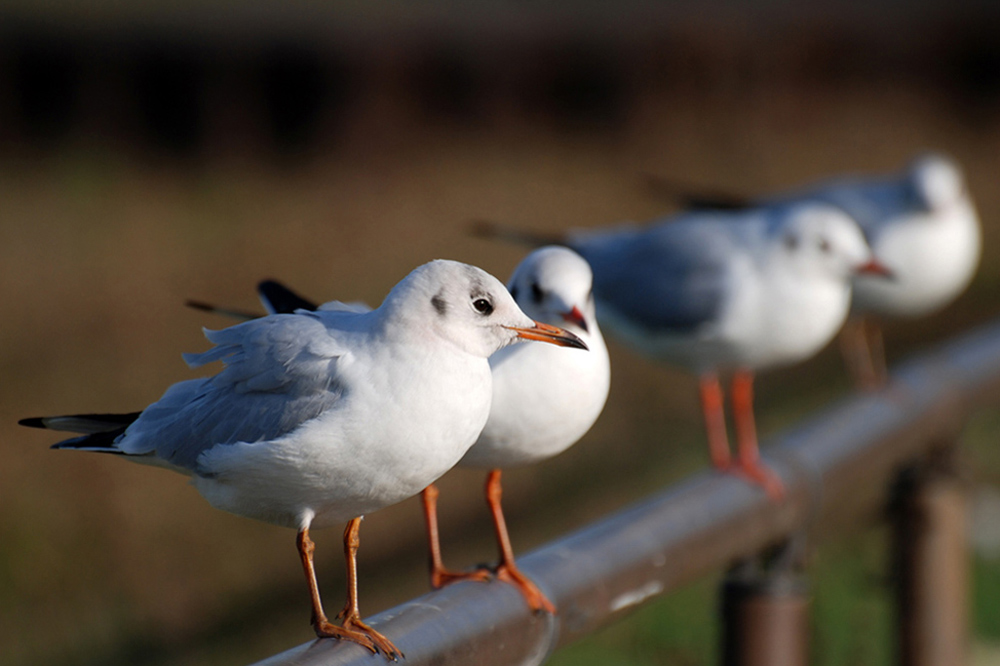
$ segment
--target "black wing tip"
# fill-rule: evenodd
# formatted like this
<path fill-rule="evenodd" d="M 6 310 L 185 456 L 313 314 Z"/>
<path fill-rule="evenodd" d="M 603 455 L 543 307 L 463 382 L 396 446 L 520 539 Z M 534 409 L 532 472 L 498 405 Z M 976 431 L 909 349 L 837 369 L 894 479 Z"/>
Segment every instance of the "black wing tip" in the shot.
<path fill-rule="evenodd" d="M 28 418 L 23 418 L 18 421 L 18 424 L 23 426 L 43 429 L 47 428 L 44 417 L 32 417 Z"/>
<path fill-rule="evenodd" d="M 55 443 L 50 448 L 56 450 L 64 449 L 124 455 L 122 451 L 113 446 L 115 441 L 127 428 L 123 427 L 115 430 L 78 436 Z"/>
<path fill-rule="evenodd" d="M 293 313 L 297 310 L 317 311 L 319 305 L 303 297 L 279 281 L 272 279 L 266 279 L 258 283 L 257 290 L 261 297 L 269 303 L 276 313 L 283 314 Z"/>
<path fill-rule="evenodd" d="M 186 307 L 202 311 L 209 312 L 214 312 L 216 308 L 213 306 L 205 302 L 192 299 L 187 299 L 184 303 Z"/>
<path fill-rule="evenodd" d="M 540 247 L 548 245 L 556 245 L 567 246 L 567 238 L 562 234 L 551 234 L 520 229 L 497 221 L 485 218 L 473 218 L 468 221 L 468 230 L 471 236 L 488 239 L 498 239 L 507 242 L 536 247 Z"/>
<path fill-rule="evenodd" d="M 495 221 L 483 218 L 474 218 L 469 221 L 468 226 L 470 234 L 476 237 L 489 238 L 494 238 L 502 235 L 502 225 Z"/>
<path fill-rule="evenodd" d="M 668 177 L 652 174 L 645 174 L 646 188 L 659 196 L 670 200 L 683 210 L 698 211 L 737 211 L 746 210 L 754 206 L 754 202 L 751 197 L 743 193 L 713 189 Z"/>
<path fill-rule="evenodd" d="M 267 289 L 278 289 L 287 290 L 287 288 L 284 284 L 277 280 L 272 278 L 268 278 L 260 281 L 257 286 L 258 292 Z"/>

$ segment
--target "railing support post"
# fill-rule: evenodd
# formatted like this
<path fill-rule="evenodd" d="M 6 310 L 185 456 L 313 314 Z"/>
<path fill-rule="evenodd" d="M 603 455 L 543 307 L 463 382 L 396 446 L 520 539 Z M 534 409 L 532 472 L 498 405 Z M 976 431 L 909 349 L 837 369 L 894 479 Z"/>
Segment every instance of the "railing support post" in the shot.
<path fill-rule="evenodd" d="M 928 461 L 907 469 L 901 475 L 895 499 L 894 523 L 899 663 L 903 666 L 954 666 L 968 663 L 969 579 L 969 563 L 967 551 L 966 496 L 965 486 L 958 474 L 957 446 L 949 445 L 936 450 Z"/>
<path fill-rule="evenodd" d="M 808 662 L 809 630 L 809 601 L 808 586 L 799 563 L 800 543 L 796 540 L 782 547 L 774 559 L 766 557 L 743 562 L 731 568 L 722 584 L 721 597 L 723 632 L 722 666 L 805 666 Z"/>

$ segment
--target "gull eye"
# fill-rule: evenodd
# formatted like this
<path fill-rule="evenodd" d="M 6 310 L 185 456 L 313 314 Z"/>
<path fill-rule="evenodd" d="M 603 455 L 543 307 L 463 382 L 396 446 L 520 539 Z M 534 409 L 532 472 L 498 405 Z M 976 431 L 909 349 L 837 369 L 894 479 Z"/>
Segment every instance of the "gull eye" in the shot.
<path fill-rule="evenodd" d="M 543 300 L 544 294 L 541 288 L 536 281 L 531 284 L 532 297 L 535 303 L 540 304 Z"/>
<path fill-rule="evenodd" d="M 483 298 L 479 298 L 473 301 L 473 306 L 476 311 L 484 315 L 488 315 L 492 313 L 494 309 L 492 304 L 487 299 Z"/>
<path fill-rule="evenodd" d="M 832 251 L 832 245 L 828 239 L 822 236 L 819 241 L 818 246 L 821 252 L 828 254 Z"/>

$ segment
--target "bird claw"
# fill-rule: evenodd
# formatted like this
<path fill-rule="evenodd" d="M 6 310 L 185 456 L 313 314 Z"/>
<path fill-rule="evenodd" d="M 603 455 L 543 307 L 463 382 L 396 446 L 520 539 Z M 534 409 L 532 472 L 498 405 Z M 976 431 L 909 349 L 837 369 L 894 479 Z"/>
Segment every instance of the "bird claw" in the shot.
<path fill-rule="evenodd" d="M 493 574 L 488 568 L 478 568 L 471 571 L 465 571 L 461 572 L 442 569 L 436 569 L 431 571 L 431 584 L 433 589 L 439 589 L 447 585 L 466 580 L 481 582 L 488 582 L 493 578 Z"/>
<path fill-rule="evenodd" d="M 497 567 L 495 574 L 497 578 L 515 586 L 522 593 L 531 609 L 536 613 L 545 612 L 555 615 L 557 612 L 556 608 L 533 582 L 513 565 L 502 564 Z"/>
<path fill-rule="evenodd" d="M 389 661 L 396 661 L 404 657 L 403 653 L 395 647 L 391 641 L 356 617 L 342 611 L 341 615 L 344 619 L 342 625 L 338 626 L 328 622 L 317 622 L 313 625 L 318 638 L 333 638 L 350 641 L 358 644 L 374 653 L 382 652 Z"/>
<path fill-rule="evenodd" d="M 784 485 L 780 478 L 775 472 L 759 461 L 750 461 L 740 460 L 729 466 L 726 471 L 761 487 L 773 502 L 780 502 L 785 499 L 786 493 Z"/>

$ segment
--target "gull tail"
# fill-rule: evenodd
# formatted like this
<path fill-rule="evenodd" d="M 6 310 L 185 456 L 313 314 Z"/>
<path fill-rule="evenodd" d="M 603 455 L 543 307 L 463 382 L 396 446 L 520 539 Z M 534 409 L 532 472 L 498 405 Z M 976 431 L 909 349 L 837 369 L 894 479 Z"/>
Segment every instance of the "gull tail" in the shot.
<path fill-rule="evenodd" d="M 82 435 L 53 444 L 52 449 L 72 449 L 117 454 L 124 454 L 115 444 L 115 441 L 142 412 L 133 412 L 124 414 L 88 414 L 45 417 L 36 417 L 21 419 L 18 423 L 24 426 L 66 432 L 78 433 Z"/>
<path fill-rule="evenodd" d="M 541 247 L 549 245 L 567 245 L 567 238 L 562 234 L 548 234 L 524 230 L 491 220 L 481 219 L 475 219 L 470 222 L 470 233 L 475 236 L 486 238 L 494 238 L 513 243 L 535 247 Z"/>
<path fill-rule="evenodd" d="M 275 314 L 293 313 L 298 310 L 316 311 L 319 306 L 311 301 L 301 296 L 278 281 L 272 280 L 264 280 L 257 285 L 258 296 L 265 307 L 270 313 Z"/>
<path fill-rule="evenodd" d="M 703 211 L 708 210 L 734 211 L 745 210 L 754 205 L 750 197 L 735 192 L 710 189 L 693 185 L 666 177 L 650 174 L 645 177 L 646 187 L 655 196 L 673 203 L 683 210 Z"/>

